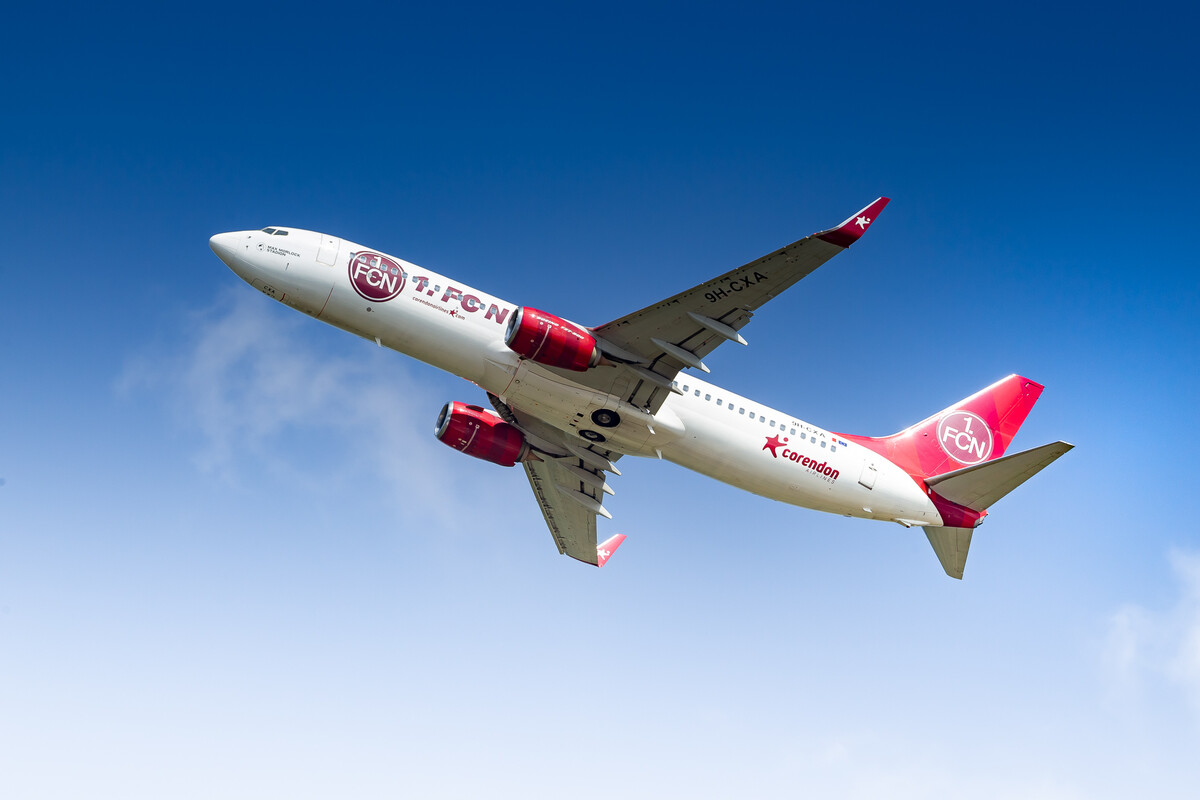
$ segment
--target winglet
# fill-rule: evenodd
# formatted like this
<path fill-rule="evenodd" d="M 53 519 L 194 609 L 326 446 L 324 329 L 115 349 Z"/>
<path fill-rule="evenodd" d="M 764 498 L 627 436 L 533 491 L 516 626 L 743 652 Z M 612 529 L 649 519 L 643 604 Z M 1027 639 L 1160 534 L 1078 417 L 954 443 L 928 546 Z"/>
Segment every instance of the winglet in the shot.
<path fill-rule="evenodd" d="M 597 567 L 603 567 L 607 561 L 622 543 L 626 539 L 626 535 L 622 534 L 616 534 L 597 546 Z"/>
<path fill-rule="evenodd" d="M 882 210 L 891 200 L 886 197 L 880 197 L 858 212 L 850 217 L 836 228 L 818 233 L 816 237 L 832 244 L 843 247 L 848 247 L 860 238 Z"/>

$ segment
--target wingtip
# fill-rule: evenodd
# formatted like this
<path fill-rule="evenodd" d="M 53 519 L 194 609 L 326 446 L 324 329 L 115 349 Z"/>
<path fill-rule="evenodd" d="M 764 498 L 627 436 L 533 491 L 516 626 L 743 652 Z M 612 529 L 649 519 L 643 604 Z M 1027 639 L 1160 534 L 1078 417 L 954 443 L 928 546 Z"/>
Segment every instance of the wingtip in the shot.
<path fill-rule="evenodd" d="M 856 213 L 852 215 L 837 227 L 817 234 L 817 238 L 835 245 L 843 247 L 848 247 L 860 238 L 875 220 L 886 205 L 890 202 L 890 198 L 881 196 Z"/>
<path fill-rule="evenodd" d="M 625 534 L 616 534 L 597 546 L 597 568 L 603 567 L 609 559 L 616 551 L 626 538 Z"/>

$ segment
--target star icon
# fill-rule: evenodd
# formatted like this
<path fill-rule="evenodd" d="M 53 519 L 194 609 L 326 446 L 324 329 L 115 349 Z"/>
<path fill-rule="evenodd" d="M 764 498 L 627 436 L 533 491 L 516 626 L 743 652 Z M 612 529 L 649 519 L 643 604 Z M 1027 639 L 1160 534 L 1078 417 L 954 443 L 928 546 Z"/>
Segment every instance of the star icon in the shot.
<path fill-rule="evenodd" d="M 866 226 L 871 223 L 871 219 L 864 216 L 857 216 L 856 223 L 861 229 L 865 230 Z"/>
<path fill-rule="evenodd" d="M 781 437 L 777 435 L 773 437 L 767 437 L 764 445 L 763 450 L 771 450 L 772 456 L 778 458 L 777 448 L 785 445 L 788 440 L 786 436 L 781 439 Z"/>

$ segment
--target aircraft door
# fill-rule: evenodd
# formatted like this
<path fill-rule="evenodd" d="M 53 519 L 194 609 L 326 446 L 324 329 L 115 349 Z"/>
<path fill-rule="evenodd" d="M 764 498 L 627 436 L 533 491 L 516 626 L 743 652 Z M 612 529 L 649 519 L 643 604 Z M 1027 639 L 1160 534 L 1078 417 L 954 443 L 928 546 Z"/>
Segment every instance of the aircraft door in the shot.
<path fill-rule="evenodd" d="M 877 468 L 873 462 L 867 461 L 864 465 L 859 480 L 860 484 L 869 489 L 873 489 L 877 474 Z"/>
<path fill-rule="evenodd" d="M 324 234 L 320 234 L 320 244 L 317 256 L 317 262 L 330 265 L 335 265 L 340 247 L 341 242 L 340 238 Z"/>

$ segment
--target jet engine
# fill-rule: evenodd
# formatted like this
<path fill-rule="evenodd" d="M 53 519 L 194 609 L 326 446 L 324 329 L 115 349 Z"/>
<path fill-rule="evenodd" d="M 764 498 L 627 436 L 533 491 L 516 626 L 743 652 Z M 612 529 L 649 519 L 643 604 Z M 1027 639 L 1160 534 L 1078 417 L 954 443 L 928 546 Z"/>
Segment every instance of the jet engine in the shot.
<path fill-rule="evenodd" d="M 584 371 L 600 363 L 601 357 L 595 338 L 583 329 L 558 317 L 530 307 L 520 307 L 510 319 L 506 329 L 505 342 L 508 347 L 522 356 L 541 364 L 576 371 Z"/>
<path fill-rule="evenodd" d="M 446 404 L 441 410 L 435 429 L 436 438 L 451 447 L 468 455 L 503 466 L 511 466 L 530 457 L 532 452 L 521 431 L 495 414 L 478 406 L 455 401 Z"/>

